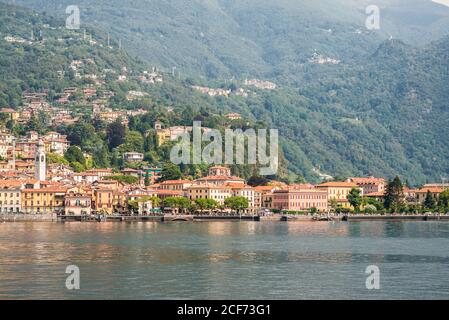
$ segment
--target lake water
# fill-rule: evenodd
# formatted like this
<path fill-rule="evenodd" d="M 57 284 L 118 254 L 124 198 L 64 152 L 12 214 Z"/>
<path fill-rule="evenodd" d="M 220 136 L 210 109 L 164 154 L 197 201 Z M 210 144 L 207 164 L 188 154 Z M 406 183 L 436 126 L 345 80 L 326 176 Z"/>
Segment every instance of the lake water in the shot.
<path fill-rule="evenodd" d="M 31 223 L 0 223 L 0 299 L 376 299 L 449 299 L 449 222 L 287 222 L 218 222 L 142 223 Z M 65 287 L 67 265 L 77 265 L 80 270 L 80 289 L 71 291 Z M 376 265 L 380 270 L 380 290 L 366 289 L 366 267 Z"/>

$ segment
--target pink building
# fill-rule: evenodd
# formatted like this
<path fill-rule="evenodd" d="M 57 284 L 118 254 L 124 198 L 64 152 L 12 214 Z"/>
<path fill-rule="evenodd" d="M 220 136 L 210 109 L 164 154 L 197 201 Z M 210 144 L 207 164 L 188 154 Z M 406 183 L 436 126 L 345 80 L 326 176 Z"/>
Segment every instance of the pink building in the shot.
<path fill-rule="evenodd" d="M 301 211 L 308 210 L 312 208 L 316 208 L 320 211 L 325 211 L 328 207 L 328 194 L 326 190 L 310 189 L 285 189 L 281 190 L 275 190 L 273 193 L 273 207 L 275 210 L 296 211 Z"/>

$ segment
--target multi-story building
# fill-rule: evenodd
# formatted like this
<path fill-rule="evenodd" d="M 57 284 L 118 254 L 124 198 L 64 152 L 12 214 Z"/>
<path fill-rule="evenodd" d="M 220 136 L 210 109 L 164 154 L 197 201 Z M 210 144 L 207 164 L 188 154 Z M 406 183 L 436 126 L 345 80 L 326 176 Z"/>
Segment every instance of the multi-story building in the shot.
<path fill-rule="evenodd" d="M 87 194 L 77 193 L 67 193 L 65 196 L 65 215 L 73 216 L 90 215 L 92 210 L 92 200 L 91 195 Z"/>
<path fill-rule="evenodd" d="M 326 182 L 315 187 L 318 189 L 327 191 L 328 195 L 328 201 L 336 201 L 337 204 L 344 208 L 350 208 L 351 206 L 348 200 L 348 196 L 351 190 L 355 188 L 360 188 L 357 184 L 350 182 Z"/>
<path fill-rule="evenodd" d="M 185 190 L 190 186 L 194 183 L 193 182 L 189 180 L 167 180 L 169 181 L 165 181 L 159 184 L 159 189 L 162 190 L 174 190 L 181 191 Z"/>
<path fill-rule="evenodd" d="M 0 213 L 17 213 L 21 212 L 21 190 L 23 186 L 23 182 L 15 180 L 0 180 Z"/>
<path fill-rule="evenodd" d="M 247 185 L 243 185 L 240 183 L 229 183 L 224 186 L 231 188 L 231 196 L 236 197 L 242 197 L 247 199 L 248 201 L 248 209 L 244 211 L 248 213 L 253 213 L 255 209 L 255 200 L 254 191 L 252 187 Z"/>
<path fill-rule="evenodd" d="M 110 189 L 104 188 L 97 188 L 99 189 L 94 189 L 92 201 L 92 206 L 94 213 L 101 214 L 106 214 L 111 215 L 114 211 L 113 205 L 114 203 L 114 191 Z"/>
<path fill-rule="evenodd" d="M 143 161 L 144 159 L 144 155 L 143 153 L 135 152 L 127 152 L 123 154 L 123 160 L 126 162 L 134 162 Z"/>
<path fill-rule="evenodd" d="M 212 199 L 216 201 L 220 205 L 224 205 L 224 200 L 232 196 L 232 191 L 231 187 L 215 185 L 216 184 L 195 184 L 187 188 L 187 193 L 189 198 L 193 201 L 200 199 Z"/>
<path fill-rule="evenodd" d="M 243 185 L 245 184 L 245 180 L 241 178 L 236 176 L 232 176 L 229 168 L 220 166 L 214 166 L 209 168 L 209 172 L 208 176 L 195 180 L 195 183 L 200 184 L 207 184 L 205 185 L 211 184 L 219 186 L 220 185 L 224 185 L 230 183 L 235 184 L 237 183 Z"/>
<path fill-rule="evenodd" d="M 366 195 L 373 193 L 381 193 L 385 192 L 386 183 L 385 179 L 381 178 L 377 178 L 370 176 L 371 177 L 363 178 L 359 178 L 355 177 L 351 178 L 348 178 L 347 182 L 351 182 L 356 184 L 363 190 L 363 194 Z"/>
<path fill-rule="evenodd" d="M 286 211 L 302 211 L 309 210 L 314 208 L 320 211 L 325 211 L 328 207 L 328 194 L 327 190 L 313 189 L 297 189 L 287 188 L 289 189 L 277 190 L 273 191 L 273 208 L 277 210 Z"/>
<path fill-rule="evenodd" d="M 415 197 L 416 202 L 422 204 L 424 203 L 426 198 L 429 193 L 434 197 L 437 201 L 440 195 L 444 190 L 442 187 L 423 187 L 423 188 L 415 190 L 413 190 Z"/>
<path fill-rule="evenodd" d="M 272 209 L 272 200 L 273 192 L 280 189 L 279 187 L 271 186 L 258 186 L 253 188 L 254 190 L 254 208 L 257 209 Z"/>
<path fill-rule="evenodd" d="M 60 188 L 54 187 L 52 188 L 24 189 L 23 188 L 21 194 L 22 210 L 23 212 L 32 214 L 55 213 L 60 213 L 64 212 L 64 201 L 67 188 Z"/>
<path fill-rule="evenodd" d="M 45 144 L 45 151 L 48 152 L 55 153 L 61 156 L 63 156 L 69 147 L 70 143 L 67 139 L 65 135 L 62 135 L 56 132 L 50 132 L 42 138 Z"/>

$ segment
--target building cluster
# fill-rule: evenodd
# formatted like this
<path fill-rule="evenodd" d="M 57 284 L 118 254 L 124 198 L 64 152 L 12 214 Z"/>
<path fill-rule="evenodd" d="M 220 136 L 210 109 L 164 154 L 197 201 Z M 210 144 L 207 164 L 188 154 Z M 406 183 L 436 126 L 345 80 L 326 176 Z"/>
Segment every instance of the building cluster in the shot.
<path fill-rule="evenodd" d="M 176 126 L 165 128 L 163 128 L 163 124 L 159 121 L 154 122 L 154 129 L 156 133 L 157 138 L 158 146 L 160 146 L 167 142 L 171 141 L 175 141 L 185 133 L 189 133 L 190 134 L 193 130 L 193 126 Z M 206 127 L 202 127 L 202 132 L 205 133 L 209 132 L 211 129 Z M 150 133 L 150 130 L 146 133 L 147 137 Z"/>
<path fill-rule="evenodd" d="M 116 173 L 111 169 L 93 169 L 76 174 L 67 166 L 60 164 L 47 164 L 48 152 L 63 155 L 69 144 L 66 137 L 54 132 L 42 136 L 30 131 L 25 139 L 18 139 L 7 133 L 0 133 L 0 152 L 3 159 L 0 163 L 0 210 L 1 214 L 14 213 L 43 214 L 54 213 L 69 215 L 77 215 L 129 213 L 129 203 L 134 200 L 138 205 L 138 212 L 142 215 L 155 214 L 157 204 L 153 202 L 155 197 L 163 200 L 169 197 L 185 197 L 193 202 L 199 199 L 212 199 L 220 206 L 225 205 L 226 198 L 235 197 L 242 197 L 247 199 L 249 205 L 244 213 L 257 214 L 266 210 L 289 211 L 307 211 L 314 210 L 322 212 L 328 211 L 333 204 L 343 208 L 351 208 L 348 197 L 352 189 L 359 189 L 361 195 L 381 200 L 385 195 L 386 183 L 384 179 L 372 177 L 360 178 L 356 177 L 350 178 L 345 181 L 327 182 L 316 185 L 308 184 L 299 184 L 287 185 L 276 181 L 268 186 L 250 187 L 243 178 L 232 175 L 229 167 L 219 166 L 211 166 L 206 176 L 193 180 L 172 180 L 158 183 L 162 170 L 158 168 L 132 169 L 128 167 Z M 446 189 L 444 185 L 430 184 L 418 189 L 404 189 L 404 196 L 410 203 L 423 203 L 429 192 L 436 198 Z M 143 154 L 130 152 L 123 154 L 127 162 L 142 161 Z M 136 183 L 126 183 L 116 177 L 133 176 Z M 180 209 L 171 208 L 175 211 Z"/>
<path fill-rule="evenodd" d="M 42 143 L 46 153 L 54 153 L 62 157 L 69 147 L 70 143 L 65 135 L 63 135 L 57 132 L 49 132 L 44 135 L 39 135 L 37 132 L 29 131 L 26 136 L 17 138 L 12 134 L 8 132 L 0 132 L 0 172 L 11 170 L 15 170 L 25 173 L 29 173 L 34 171 L 34 159 L 39 143 Z"/>
<path fill-rule="evenodd" d="M 274 83 L 269 81 L 265 81 L 257 79 L 249 79 L 251 80 L 246 79 L 244 83 L 247 86 L 251 86 L 255 87 L 259 89 L 269 90 L 273 90 L 276 89 L 277 85 Z"/>
<path fill-rule="evenodd" d="M 236 88 L 235 90 L 219 88 L 213 88 L 198 86 L 192 86 L 193 89 L 200 92 L 204 94 L 207 94 L 212 97 L 222 96 L 224 97 L 228 97 L 232 94 L 243 97 L 248 97 L 249 93 L 249 91 L 243 88 Z"/>
<path fill-rule="evenodd" d="M 336 59 L 328 57 L 325 56 L 316 52 L 315 52 L 309 60 L 309 62 L 315 64 L 319 64 L 323 65 L 328 64 L 333 65 L 337 65 L 341 63 L 341 60 Z"/>

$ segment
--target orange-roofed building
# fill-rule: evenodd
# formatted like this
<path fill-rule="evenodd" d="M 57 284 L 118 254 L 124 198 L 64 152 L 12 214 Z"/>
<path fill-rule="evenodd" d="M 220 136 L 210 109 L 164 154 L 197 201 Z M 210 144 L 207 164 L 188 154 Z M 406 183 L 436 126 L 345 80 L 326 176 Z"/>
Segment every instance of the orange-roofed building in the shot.
<path fill-rule="evenodd" d="M 190 186 L 194 183 L 193 182 L 189 180 L 170 180 L 162 182 L 159 185 L 159 189 L 162 190 L 175 190 L 180 191 L 185 190 Z"/>
<path fill-rule="evenodd" d="M 423 188 L 415 190 L 414 191 L 414 192 L 416 199 L 417 202 L 423 204 L 426 198 L 428 193 L 429 193 L 436 199 L 438 199 L 440 195 L 444 190 L 442 187 L 423 187 Z"/>
<path fill-rule="evenodd" d="M 368 194 L 384 192 L 385 191 L 386 183 L 385 179 L 381 178 L 377 178 L 370 176 L 371 177 L 361 178 L 354 177 L 352 178 L 348 178 L 347 182 L 351 182 L 356 184 L 361 188 L 363 189 L 363 194 L 366 195 Z"/>
<path fill-rule="evenodd" d="M 61 188 L 53 187 L 51 188 L 27 189 L 23 189 L 22 192 L 21 203 L 22 201 L 22 211 L 26 213 L 34 214 L 57 213 L 62 213 L 64 210 L 64 205 L 65 195 L 67 191 L 67 188 Z"/>
<path fill-rule="evenodd" d="M 327 191 L 328 195 L 328 201 L 336 201 L 338 205 L 344 208 L 352 208 L 348 200 L 348 196 L 351 190 L 355 188 L 359 188 L 363 191 L 358 185 L 352 182 L 328 182 L 316 186 L 317 189 Z"/>
<path fill-rule="evenodd" d="M 280 190 L 281 188 L 277 186 L 258 186 L 253 188 L 254 194 L 254 207 L 256 210 L 261 209 L 273 209 L 273 192 L 277 190 Z"/>
<path fill-rule="evenodd" d="M 0 213 L 17 213 L 21 212 L 21 190 L 25 182 L 17 180 L 0 180 Z"/>
<path fill-rule="evenodd" d="M 211 184 L 218 185 L 224 185 L 230 183 L 239 183 L 243 185 L 245 184 L 245 180 L 241 178 L 236 176 L 232 176 L 230 168 L 222 166 L 211 166 L 208 171 L 208 176 L 195 180 L 195 184 L 202 184 L 207 185 Z"/>
<path fill-rule="evenodd" d="M 182 197 L 184 196 L 184 192 L 183 191 L 175 190 L 156 190 L 156 195 L 162 200 L 169 197 Z"/>
<path fill-rule="evenodd" d="M 287 188 L 289 189 L 275 190 L 273 193 L 273 208 L 277 210 L 286 211 L 305 211 L 314 208 L 320 211 L 325 211 L 328 207 L 328 192 L 325 188 L 321 189 L 313 189 L 307 188 L 303 189 L 293 188 Z"/>
<path fill-rule="evenodd" d="M 105 214 L 110 215 L 113 213 L 114 207 L 113 209 L 114 197 L 114 191 L 110 189 L 104 188 L 99 188 L 94 190 L 93 189 L 92 203 L 92 207 L 94 212 L 98 214 Z"/>
<path fill-rule="evenodd" d="M 210 184 L 194 184 L 187 188 L 188 197 L 193 201 L 197 199 L 210 199 L 215 200 L 218 204 L 223 205 L 225 199 L 232 196 L 232 191 L 231 187 L 226 186 L 222 185 Z"/>
<path fill-rule="evenodd" d="M 76 216 L 86 215 L 90 215 L 92 210 L 92 198 L 90 194 L 87 194 L 70 192 L 66 194 L 65 199 L 65 215 Z"/>

